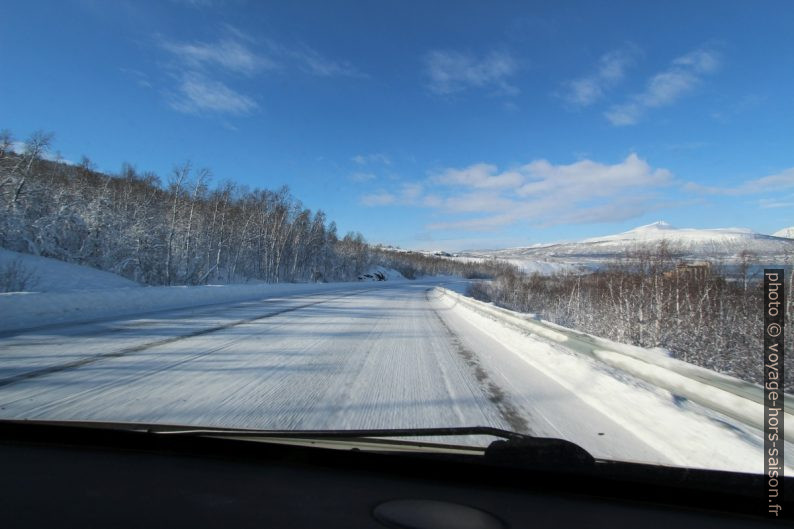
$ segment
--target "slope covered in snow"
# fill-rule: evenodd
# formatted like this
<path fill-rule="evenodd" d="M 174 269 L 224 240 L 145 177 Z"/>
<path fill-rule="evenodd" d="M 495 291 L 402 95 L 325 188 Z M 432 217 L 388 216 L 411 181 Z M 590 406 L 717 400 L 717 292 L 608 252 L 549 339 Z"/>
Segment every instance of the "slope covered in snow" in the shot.
<path fill-rule="evenodd" d="M 784 228 L 772 234 L 774 237 L 790 238 L 794 239 L 794 226 Z"/>
<path fill-rule="evenodd" d="M 21 272 L 28 277 L 23 290 L 30 292 L 62 292 L 78 290 L 88 290 L 127 287 L 139 287 L 139 284 L 115 274 L 96 269 L 92 267 L 76 265 L 55 259 L 20 253 L 0 248 L 0 270 L 4 270 L 8 267 L 18 265 Z"/>
<path fill-rule="evenodd" d="M 664 239 L 682 242 L 686 241 L 699 242 L 720 240 L 725 241 L 731 241 L 744 238 L 754 233 L 750 230 L 743 228 L 705 229 L 677 228 L 664 221 L 658 221 L 653 223 L 641 226 L 619 234 L 585 239 L 580 242 L 587 243 L 591 242 L 620 241 L 655 242 Z"/>

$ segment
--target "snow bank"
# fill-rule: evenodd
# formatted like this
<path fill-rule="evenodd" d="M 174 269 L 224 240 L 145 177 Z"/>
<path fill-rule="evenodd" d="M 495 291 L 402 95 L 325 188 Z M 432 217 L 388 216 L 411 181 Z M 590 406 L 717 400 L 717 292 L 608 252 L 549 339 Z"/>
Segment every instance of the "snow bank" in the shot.
<path fill-rule="evenodd" d="M 541 320 L 534 315 L 526 315 L 481 302 L 446 289 L 436 287 L 440 293 L 467 308 L 488 316 L 521 331 L 561 345 L 568 349 L 587 356 L 628 373 L 653 385 L 670 391 L 674 396 L 684 397 L 696 403 L 753 427 L 763 429 L 763 388 L 759 386 L 670 357 L 663 349 L 647 349 L 615 342 L 570 329 Z M 785 421 L 794 421 L 794 408 L 788 403 L 785 407 Z M 794 431 L 787 431 L 785 437 L 787 441 L 794 442 Z M 792 402 L 792 397 L 787 395 L 787 401 Z"/>
<path fill-rule="evenodd" d="M 115 274 L 86 266 L 76 265 L 55 259 L 20 253 L 0 248 L 0 269 L 16 261 L 20 263 L 25 271 L 33 274 L 33 279 L 25 289 L 29 291 L 42 292 L 61 292 L 74 290 L 115 288 L 140 286 L 139 284 Z"/>
<path fill-rule="evenodd" d="M 0 294 L 0 332 L 16 331 L 48 325 L 110 319 L 137 314 L 191 307 L 248 301 L 284 295 L 333 291 L 347 291 L 357 288 L 371 288 L 371 284 L 351 283 L 335 283 L 319 284 L 309 283 L 305 284 L 262 284 L 119 288 L 62 292 L 38 293 L 12 293 Z"/>

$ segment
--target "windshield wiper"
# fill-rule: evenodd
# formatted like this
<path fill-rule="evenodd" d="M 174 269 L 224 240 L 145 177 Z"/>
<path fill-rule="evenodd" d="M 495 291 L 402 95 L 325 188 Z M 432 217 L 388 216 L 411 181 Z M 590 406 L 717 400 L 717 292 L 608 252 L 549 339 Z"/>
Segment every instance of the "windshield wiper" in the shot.
<path fill-rule="evenodd" d="M 201 427 L 195 428 L 153 424 L 151 425 L 129 425 L 131 430 L 144 431 L 157 434 L 186 435 L 233 435 L 237 437 L 276 437 L 340 439 L 352 438 L 425 437 L 436 436 L 440 437 L 474 435 L 486 435 L 506 439 L 535 439 L 524 434 L 492 427 L 483 426 L 436 428 L 371 429 L 302 430 L 267 430 L 208 427 Z"/>
<path fill-rule="evenodd" d="M 4 419 L 0 424 L 12 424 L 50 427 L 55 426 L 88 429 L 103 429 L 168 437 L 191 437 L 247 439 L 278 442 L 299 440 L 304 441 L 334 441 L 366 444 L 368 448 L 389 451 L 394 448 L 409 446 L 437 454 L 437 449 L 449 449 L 453 452 L 475 455 L 485 464 L 557 469 L 579 469 L 594 465 L 595 459 L 584 449 L 569 441 L 553 438 L 542 438 L 494 427 L 482 426 L 435 428 L 312 430 L 264 430 L 237 428 L 207 427 L 194 427 L 162 424 L 72 421 L 24 420 Z M 487 446 L 442 444 L 399 438 L 449 437 L 472 436 L 480 435 L 500 438 Z"/>
<path fill-rule="evenodd" d="M 151 426 L 145 430 L 151 433 L 173 435 L 184 435 L 249 437 L 259 439 L 276 438 L 339 440 L 381 439 L 407 437 L 442 437 L 472 435 L 484 435 L 501 438 L 488 445 L 483 454 L 485 462 L 496 464 L 523 465 L 535 468 L 555 468 L 560 465 L 582 467 L 592 466 L 595 462 L 593 456 L 580 446 L 567 440 L 552 438 L 541 438 L 498 428 L 483 426 L 439 428 L 389 429 L 338 430 L 260 430 L 205 428 L 192 429 L 156 426 Z"/>

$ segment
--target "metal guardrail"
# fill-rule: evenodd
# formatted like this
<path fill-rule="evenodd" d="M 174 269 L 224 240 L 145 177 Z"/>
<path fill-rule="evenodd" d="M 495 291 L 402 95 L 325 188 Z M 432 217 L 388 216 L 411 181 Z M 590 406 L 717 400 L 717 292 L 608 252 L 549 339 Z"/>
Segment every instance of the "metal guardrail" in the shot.
<path fill-rule="evenodd" d="M 673 358 L 653 357 L 639 347 L 622 344 L 617 349 L 614 342 L 527 316 L 470 298 L 441 287 L 435 287 L 436 291 L 476 312 L 489 316 L 522 332 L 535 335 L 633 375 L 655 386 L 659 387 L 753 427 L 763 430 L 763 387 L 722 374 Z M 794 406 L 786 404 L 784 408 L 785 420 L 790 424 L 794 424 Z M 794 429 L 788 428 L 784 434 L 785 441 L 794 442 Z M 667 373 L 660 375 L 658 371 L 649 367 L 665 369 Z M 790 402 L 794 401 L 794 396 L 786 394 L 786 399 Z"/>

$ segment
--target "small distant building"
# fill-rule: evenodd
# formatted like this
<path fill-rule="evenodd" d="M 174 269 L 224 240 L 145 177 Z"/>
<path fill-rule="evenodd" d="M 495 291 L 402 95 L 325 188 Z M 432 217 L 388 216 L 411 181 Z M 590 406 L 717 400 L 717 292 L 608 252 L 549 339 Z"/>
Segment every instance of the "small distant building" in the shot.
<path fill-rule="evenodd" d="M 662 276 L 669 278 L 689 278 L 699 280 L 705 280 L 710 274 L 712 264 L 708 261 L 691 261 L 689 262 L 679 262 L 674 269 L 664 272 Z"/>

